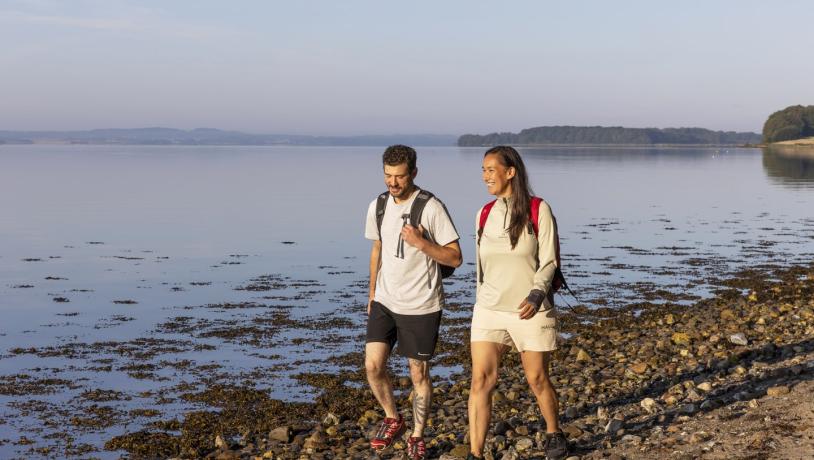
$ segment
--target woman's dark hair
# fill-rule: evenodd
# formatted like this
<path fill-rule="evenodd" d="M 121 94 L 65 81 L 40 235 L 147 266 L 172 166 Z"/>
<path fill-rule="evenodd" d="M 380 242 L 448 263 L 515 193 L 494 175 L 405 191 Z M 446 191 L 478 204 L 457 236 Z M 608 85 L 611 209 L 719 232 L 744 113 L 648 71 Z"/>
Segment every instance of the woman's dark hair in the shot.
<path fill-rule="evenodd" d="M 496 146 L 486 151 L 484 156 L 491 155 L 496 155 L 503 166 L 508 168 L 511 167 L 515 168 L 515 174 L 510 183 L 512 188 L 509 233 L 512 249 L 514 249 L 520 236 L 527 229 L 529 218 L 530 203 L 533 192 L 529 184 L 527 172 L 524 163 L 517 150 L 509 146 Z"/>

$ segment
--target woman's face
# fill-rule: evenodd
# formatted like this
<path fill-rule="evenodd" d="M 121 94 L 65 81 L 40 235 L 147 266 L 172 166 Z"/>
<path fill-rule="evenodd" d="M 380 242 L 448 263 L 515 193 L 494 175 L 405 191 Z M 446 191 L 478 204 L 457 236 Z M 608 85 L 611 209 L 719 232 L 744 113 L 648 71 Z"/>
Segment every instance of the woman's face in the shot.
<path fill-rule="evenodd" d="M 489 154 L 484 157 L 482 165 L 482 178 L 486 184 L 488 193 L 498 197 L 510 197 L 512 192 L 511 181 L 515 174 L 515 168 L 511 167 L 507 167 L 500 163 L 499 154 Z"/>

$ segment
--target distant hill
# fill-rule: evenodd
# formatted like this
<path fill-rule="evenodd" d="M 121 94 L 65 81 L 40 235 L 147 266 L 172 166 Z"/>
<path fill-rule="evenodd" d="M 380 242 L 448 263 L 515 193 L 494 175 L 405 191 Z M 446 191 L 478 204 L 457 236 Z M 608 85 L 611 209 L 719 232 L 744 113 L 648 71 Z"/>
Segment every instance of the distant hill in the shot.
<path fill-rule="evenodd" d="M 546 126 L 525 129 L 518 133 L 493 133 L 485 135 L 466 134 L 458 138 L 458 146 L 490 146 L 507 144 L 514 145 L 574 144 L 639 145 L 666 144 L 699 145 L 730 145 L 758 143 L 762 140 L 760 134 L 748 132 L 735 132 L 713 131 L 701 128 L 634 128 L 593 126 L 589 127 L 569 126 Z"/>
<path fill-rule="evenodd" d="M 814 136 L 814 106 L 807 106 L 798 105 L 785 108 L 770 115 L 763 127 L 763 142 L 770 143 L 800 139 Z"/>
<path fill-rule="evenodd" d="M 0 143 L 15 144 L 50 143 L 91 144 L 160 145 L 300 145 L 345 146 L 384 146 L 399 143 L 415 146 L 450 146 L 455 144 L 456 135 L 418 134 L 370 135 L 354 136 L 321 136 L 262 134 L 251 134 L 235 131 L 229 131 L 207 128 L 189 130 L 155 127 L 153 128 L 121 129 L 99 129 L 84 131 L 0 131 Z"/>

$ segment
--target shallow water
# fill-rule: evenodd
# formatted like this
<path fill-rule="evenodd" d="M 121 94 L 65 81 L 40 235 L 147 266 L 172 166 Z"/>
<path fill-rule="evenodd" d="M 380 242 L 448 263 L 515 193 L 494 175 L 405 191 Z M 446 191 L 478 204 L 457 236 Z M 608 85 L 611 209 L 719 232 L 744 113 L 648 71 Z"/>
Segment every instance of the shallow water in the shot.
<path fill-rule="evenodd" d="M 0 457 L 19 455 L 31 446 L 18 444 L 21 436 L 36 440 L 63 427 L 48 427 L 40 411 L 28 410 L 19 403 L 34 400 L 49 408 L 69 408 L 88 400 L 80 395 L 87 389 L 119 390 L 131 398 L 108 404 L 124 412 L 140 408 L 159 408 L 166 419 L 193 406 L 177 399 L 158 405 L 156 395 L 173 392 L 182 384 L 201 385 L 201 376 L 183 363 L 215 364 L 219 381 L 257 384 L 281 399 L 308 400 L 314 394 L 289 376 L 337 367 L 325 359 L 351 351 L 361 351 L 369 242 L 362 237 L 366 205 L 383 189 L 379 147 L 236 147 L 0 146 L 0 369 L 0 418 Z M 763 264 L 809 262 L 814 254 L 814 160 L 751 149 L 701 148 L 553 148 L 523 150 L 535 191 L 552 205 L 560 229 L 565 273 L 584 305 L 619 307 L 644 300 L 686 302 L 708 294 L 716 279 L 735 269 Z M 471 281 L 475 212 L 489 198 L 479 177 L 482 149 L 442 147 L 420 149 L 418 182 L 444 200 L 460 232 L 466 264 L 447 287 L 451 302 L 465 307 L 448 317 L 465 317 L 472 300 Z M 120 422 L 104 428 L 69 427 L 73 443 L 97 445 L 124 430 Z M 37 395 L 19 395 L 10 390 L 9 377 L 23 374 L 39 379 Z M 262 274 L 269 290 L 240 290 Z M 44 385 L 42 378 L 62 379 L 73 384 Z M 231 335 L 222 331 L 248 326 L 257 328 Z M 130 419 L 130 428 L 151 419 Z M 145 344 L 141 338 L 163 341 Z"/>

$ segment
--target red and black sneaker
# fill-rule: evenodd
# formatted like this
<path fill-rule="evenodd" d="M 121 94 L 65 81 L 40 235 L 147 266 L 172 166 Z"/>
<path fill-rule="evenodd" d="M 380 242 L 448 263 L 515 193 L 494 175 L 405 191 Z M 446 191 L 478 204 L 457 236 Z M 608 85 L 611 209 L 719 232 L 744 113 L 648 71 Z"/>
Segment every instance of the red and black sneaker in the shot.
<path fill-rule="evenodd" d="M 426 448 L 424 440 L 422 437 L 409 437 L 407 443 L 407 455 L 410 460 L 424 460 L 426 455 Z"/>
<path fill-rule="evenodd" d="M 379 426 L 375 436 L 371 439 L 370 444 L 371 448 L 375 450 L 380 450 L 389 447 L 397 437 L 404 433 L 406 427 L 402 416 L 399 415 L 398 419 L 392 418 L 384 418 Z"/>

